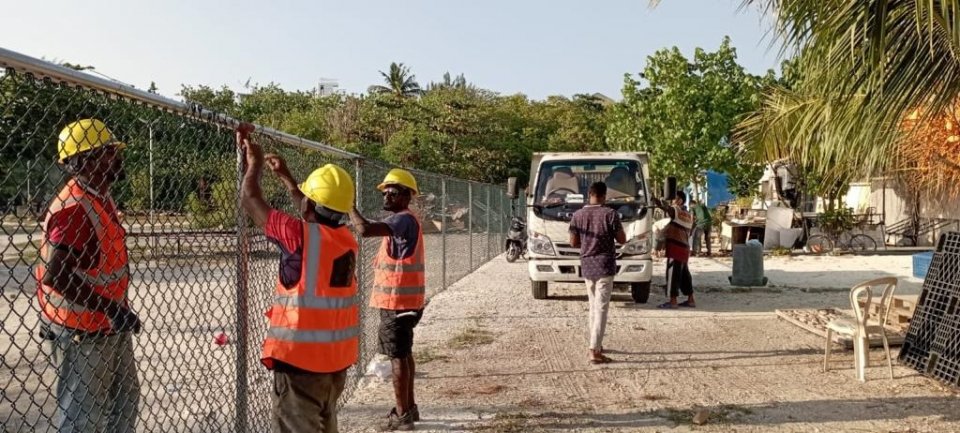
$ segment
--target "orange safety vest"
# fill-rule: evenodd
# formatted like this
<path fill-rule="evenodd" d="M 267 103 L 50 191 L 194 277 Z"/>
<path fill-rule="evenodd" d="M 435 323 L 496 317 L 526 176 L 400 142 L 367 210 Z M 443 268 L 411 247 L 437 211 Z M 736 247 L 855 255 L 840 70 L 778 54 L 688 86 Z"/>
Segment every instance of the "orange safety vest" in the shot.
<path fill-rule="evenodd" d="M 423 308 L 425 299 L 424 243 L 420 221 L 410 211 L 403 211 L 416 219 L 418 230 L 418 239 L 414 253 L 405 259 L 394 259 L 389 256 L 389 238 L 384 238 L 374 264 L 374 283 L 370 306 L 376 308 L 388 310 L 413 310 Z"/>
<path fill-rule="evenodd" d="M 674 206 L 675 216 L 670 222 L 664 230 L 664 238 L 687 246 L 689 242 L 689 238 L 694 222 L 694 218 L 692 214 L 677 206 Z"/>
<path fill-rule="evenodd" d="M 270 327 L 263 345 L 261 361 L 269 370 L 275 367 L 274 361 L 279 361 L 303 370 L 319 373 L 328 373 L 342 371 L 357 362 L 359 351 L 359 312 L 357 304 L 357 287 L 354 273 L 358 251 L 357 242 L 347 227 L 343 226 L 338 228 L 303 222 L 304 236 L 304 254 L 299 282 L 291 288 L 286 288 L 278 278 L 273 307 L 266 313 Z"/>
<path fill-rule="evenodd" d="M 43 227 L 46 232 L 51 217 L 56 213 L 80 206 L 95 231 L 98 249 L 98 261 L 95 269 L 73 269 L 74 274 L 92 287 L 97 294 L 125 305 L 129 280 L 128 257 L 125 241 L 126 232 L 115 215 L 108 212 L 99 198 L 84 189 L 72 178 L 60 192 L 48 209 Z M 36 268 L 36 275 L 38 282 L 38 299 L 43 315 L 52 322 L 70 328 L 88 332 L 109 331 L 111 325 L 109 319 L 103 313 L 88 309 L 65 298 L 54 288 L 43 284 L 43 279 L 46 272 L 46 264 L 50 259 L 50 249 L 45 235 L 40 248 L 41 259 Z M 112 206 L 112 200 L 108 196 L 109 202 Z"/>

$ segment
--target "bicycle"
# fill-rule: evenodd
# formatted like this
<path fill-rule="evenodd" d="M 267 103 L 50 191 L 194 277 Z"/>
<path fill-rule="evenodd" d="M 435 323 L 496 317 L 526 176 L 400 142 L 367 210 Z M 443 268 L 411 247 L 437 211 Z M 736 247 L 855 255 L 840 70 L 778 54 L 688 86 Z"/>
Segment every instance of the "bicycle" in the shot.
<path fill-rule="evenodd" d="M 838 247 L 843 251 L 865 252 L 866 251 L 877 251 L 877 241 L 868 235 L 860 233 L 852 233 L 848 230 L 844 230 L 837 235 L 833 235 L 822 233 L 810 236 L 806 243 L 807 250 L 813 253 L 818 254 L 831 253 Z"/>

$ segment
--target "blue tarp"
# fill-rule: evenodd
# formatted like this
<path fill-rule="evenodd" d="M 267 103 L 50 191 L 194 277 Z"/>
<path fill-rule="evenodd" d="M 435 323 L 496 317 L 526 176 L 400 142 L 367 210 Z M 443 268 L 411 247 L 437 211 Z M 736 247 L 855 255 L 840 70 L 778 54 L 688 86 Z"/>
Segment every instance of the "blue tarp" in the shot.
<path fill-rule="evenodd" d="M 706 201 L 709 208 L 713 208 L 723 203 L 731 201 L 735 198 L 728 188 L 728 183 L 726 174 L 709 171 L 706 173 L 707 193 Z"/>
<path fill-rule="evenodd" d="M 705 176 L 706 180 L 706 187 L 701 190 L 701 198 L 704 199 L 708 207 L 713 208 L 719 205 L 730 201 L 734 199 L 734 195 L 729 192 L 728 187 L 727 175 L 722 173 L 707 171 Z M 692 194 L 692 185 L 685 188 L 688 195 Z"/>

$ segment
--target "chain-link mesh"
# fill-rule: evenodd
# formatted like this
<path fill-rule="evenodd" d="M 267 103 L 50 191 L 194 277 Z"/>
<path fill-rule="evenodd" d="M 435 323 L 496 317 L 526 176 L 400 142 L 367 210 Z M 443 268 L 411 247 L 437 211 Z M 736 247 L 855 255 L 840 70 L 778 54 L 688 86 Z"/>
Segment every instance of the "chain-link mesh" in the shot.
<path fill-rule="evenodd" d="M 8 68 L 0 74 L 0 244 L 3 299 L 0 303 L 0 424 L 5 432 L 56 432 L 59 425 L 90 432 L 102 425 L 131 426 L 146 432 L 268 431 L 271 415 L 272 375 L 260 364 L 260 350 L 268 325 L 264 313 L 271 305 L 277 282 L 280 255 L 276 246 L 238 210 L 240 172 L 234 132 L 226 120 L 216 122 L 167 107 L 159 107 L 88 86 L 62 84 Z M 501 188 L 414 171 L 421 191 L 412 206 L 422 223 L 425 239 L 427 296 L 433 296 L 501 252 L 508 216 Z M 335 163 L 352 173 L 357 184 L 358 206 L 369 219 L 383 218 L 382 199 L 376 187 L 392 166 L 290 144 L 277 134 L 259 133 L 253 136 L 267 151 L 283 157 L 298 182 L 322 164 Z M 96 281 L 100 296 L 115 302 L 110 316 L 81 314 L 83 300 L 44 288 L 39 278 L 49 287 L 74 287 L 79 280 Z M 102 120 L 114 137 L 103 141 L 105 128 L 83 129 L 80 154 L 58 164 L 58 134 L 74 121 L 92 118 Z M 361 359 L 349 374 L 344 402 L 376 350 L 377 314 L 361 307 Z M 373 276 L 371 267 L 380 239 L 363 239 L 358 269 L 359 305 L 367 305 Z M 263 175 L 263 193 L 269 205 L 297 217 L 299 211 L 276 178 L 269 171 Z M 114 138 L 127 144 L 120 154 L 124 176 L 110 166 Z M 139 320 L 143 327 L 135 334 L 105 335 L 99 328 L 136 328 Z M 126 298 L 133 313 L 123 312 L 123 278 L 129 281 Z M 123 277 L 122 248 L 128 253 L 128 277 Z M 43 309 L 63 320 L 44 319 Z"/>

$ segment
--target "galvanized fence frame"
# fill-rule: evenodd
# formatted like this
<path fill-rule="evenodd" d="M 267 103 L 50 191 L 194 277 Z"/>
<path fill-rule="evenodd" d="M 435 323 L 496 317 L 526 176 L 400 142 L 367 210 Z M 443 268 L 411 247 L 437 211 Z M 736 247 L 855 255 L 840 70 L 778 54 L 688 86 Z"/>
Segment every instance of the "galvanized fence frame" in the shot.
<path fill-rule="evenodd" d="M 278 252 L 241 210 L 238 194 L 245 156 L 234 149 L 231 162 L 219 161 L 224 173 L 233 173 L 233 183 L 221 181 L 211 186 L 208 201 L 217 206 L 201 223 L 194 213 L 185 224 L 158 221 L 155 214 L 154 141 L 163 132 L 168 152 L 178 146 L 213 146 L 225 157 L 239 119 L 0 48 L 0 165 L 10 152 L 18 159 L 0 175 L 0 191 L 26 189 L 6 198 L 0 193 L 0 214 L 6 223 L 0 229 L 0 251 L 5 259 L 0 270 L 4 300 L 0 302 L 3 331 L 0 337 L 0 421 L 4 432 L 52 431 L 56 381 L 48 360 L 50 354 L 37 334 L 40 311 L 35 298 L 36 241 L 43 235 L 38 221 L 28 224 L 30 213 L 17 210 L 22 201 L 30 210 L 38 194 L 50 200 L 65 178 L 37 147 L 54 146 L 56 130 L 42 130 L 19 116 L 22 107 L 45 124 L 65 125 L 69 112 L 89 112 L 123 126 L 130 136 L 145 137 L 149 147 L 149 214 L 144 204 L 129 211 L 136 216 L 124 220 L 129 244 L 143 253 L 131 259 L 131 272 L 136 280 L 135 307 L 143 318 L 149 341 L 134 339 L 139 357 L 148 352 L 152 358 L 137 365 L 145 399 L 139 410 L 137 431 L 263 431 L 269 428 L 271 386 L 266 372 L 259 362 L 259 346 L 266 328 L 262 313 L 268 306 L 276 281 Z M 413 206 L 426 232 L 428 297 L 434 296 L 500 253 L 510 217 L 502 187 L 413 170 L 423 192 Z M 286 155 L 293 172 L 301 181 L 312 168 L 332 161 L 353 172 L 359 209 L 370 217 L 382 217 L 374 188 L 391 165 L 257 124 L 254 138 L 269 151 Z M 361 308 L 362 338 L 360 360 L 350 371 L 345 401 L 375 352 L 378 315 Z M 23 83 L 37 92 L 77 97 L 83 110 L 64 106 L 39 106 L 18 90 L 6 95 L 4 84 Z M 371 262 L 380 240 L 361 238 L 360 264 L 357 274 L 361 305 L 367 304 L 372 278 Z M 296 209 L 284 200 L 274 180 L 264 174 L 264 186 L 275 206 L 296 216 Z M 216 330 L 230 342 L 198 347 L 197 341 L 210 340 Z M 191 154 L 177 152 L 172 164 L 191 162 Z M 190 188 L 187 184 L 161 182 L 161 189 Z M 31 182 L 39 162 L 43 165 L 40 185 Z M 219 300 L 206 292 L 226 289 Z M 159 313 L 150 309 L 172 308 L 179 311 Z M 137 158 L 131 162 L 142 168 L 147 163 Z M 204 316 L 215 318 L 218 323 L 204 323 Z M 218 263 L 211 270 L 204 260 Z M 143 146 L 136 139 L 127 146 Z"/>

